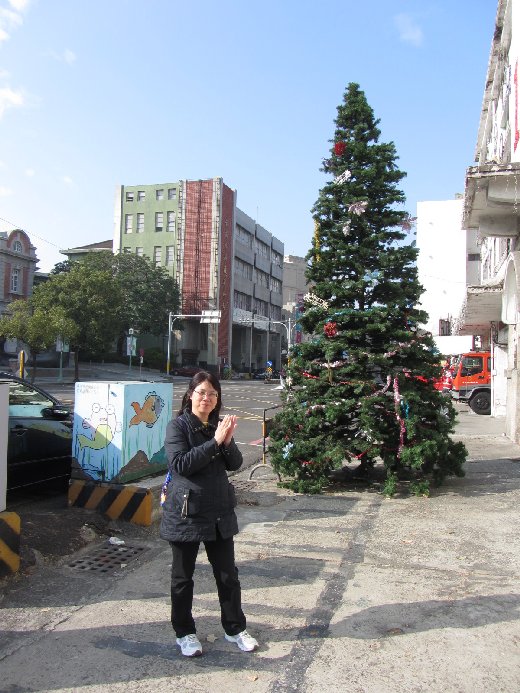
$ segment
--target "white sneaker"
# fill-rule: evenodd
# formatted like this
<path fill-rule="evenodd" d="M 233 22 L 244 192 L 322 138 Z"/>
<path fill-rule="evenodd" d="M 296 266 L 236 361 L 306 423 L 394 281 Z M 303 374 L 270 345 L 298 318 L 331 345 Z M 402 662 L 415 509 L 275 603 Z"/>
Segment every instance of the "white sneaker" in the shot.
<path fill-rule="evenodd" d="M 180 646 L 182 654 L 183 655 L 188 657 L 199 656 L 202 654 L 202 647 L 200 642 L 195 634 L 190 634 L 180 638 L 176 638 L 176 643 Z"/>
<path fill-rule="evenodd" d="M 225 639 L 231 642 L 235 642 L 242 651 L 248 652 L 256 650 L 259 646 L 258 642 L 245 630 L 240 633 L 236 635 L 231 635 L 225 634 Z"/>

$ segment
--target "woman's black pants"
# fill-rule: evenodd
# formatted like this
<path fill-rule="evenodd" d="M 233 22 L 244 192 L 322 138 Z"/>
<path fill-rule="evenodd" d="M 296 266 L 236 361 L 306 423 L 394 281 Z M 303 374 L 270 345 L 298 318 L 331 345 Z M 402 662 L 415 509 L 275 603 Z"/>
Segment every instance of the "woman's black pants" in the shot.
<path fill-rule="evenodd" d="M 204 541 L 205 550 L 212 568 L 217 587 L 221 613 L 221 622 L 225 632 L 229 635 L 236 635 L 246 629 L 246 619 L 241 606 L 241 588 L 235 561 L 233 536 L 224 540 L 217 530 L 217 539 L 213 541 Z M 197 632 L 192 614 L 193 590 L 193 575 L 200 542 L 170 542 L 172 549 L 171 598 L 171 623 L 178 639 Z"/>

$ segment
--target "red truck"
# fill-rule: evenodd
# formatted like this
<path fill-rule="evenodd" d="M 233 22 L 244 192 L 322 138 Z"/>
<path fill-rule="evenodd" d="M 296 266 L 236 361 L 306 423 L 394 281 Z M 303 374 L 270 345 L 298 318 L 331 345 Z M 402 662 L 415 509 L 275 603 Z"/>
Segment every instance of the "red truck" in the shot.
<path fill-rule="evenodd" d="M 489 415 L 491 411 L 491 353 L 487 351 L 469 352 L 460 355 L 453 368 L 453 382 L 451 392 L 452 397 L 456 400 L 467 402 L 472 410 L 478 415 Z"/>

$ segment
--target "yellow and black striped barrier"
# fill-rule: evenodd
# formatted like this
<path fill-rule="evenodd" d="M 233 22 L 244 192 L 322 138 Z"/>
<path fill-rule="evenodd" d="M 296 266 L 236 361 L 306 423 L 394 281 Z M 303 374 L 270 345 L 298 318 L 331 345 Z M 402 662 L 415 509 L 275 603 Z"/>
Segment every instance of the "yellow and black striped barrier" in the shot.
<path fill-rule="evenodd" d="M 0 576 L 4 576 L 12 574 L 18 571 L 20 566 L 20 535 L 21 525 L 20 518 L 15 512 L 0 512 Z"/>
<path fill-rule="evenodd" d="M 70 507 L 79 507 L 96 511 L 101 513 L 113 520 L 117 519 L 130 522 L 139 525 L 148 526 L 152 524 L 152 517 L 153 497 L 150 489 L 141 487 L 77 480 L 71 480 L 68 493 L 68 503 Z"/>

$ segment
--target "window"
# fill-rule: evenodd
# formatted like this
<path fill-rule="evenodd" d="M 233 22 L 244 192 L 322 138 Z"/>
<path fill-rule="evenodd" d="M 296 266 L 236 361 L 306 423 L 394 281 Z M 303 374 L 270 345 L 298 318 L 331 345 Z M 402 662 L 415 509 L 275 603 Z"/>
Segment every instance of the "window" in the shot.
<path fill-rule="evenodd" d="M 15 293 L 19 293 L 20 275 L 20 270 L 16 268 L 13 268 L 11 272 L 11 286 L 10 288 L 11 292 Z"/>
<path fill-rule="evenodd" d="M 145 200 L 145 191 L 138 191 L 137 196 L 137 200 L 140 202 Z"/>
<path fill-rule="evenodd" d="M 236 274 L 245 278 L 252 281 L 253 273 L 253 267 L 249 264 L 236 257 L 235 258 L 234 262 L 235 266 L 235 270 Z"/>
<path fill-rule="evenodd" d="M 167 246 L 166 249 L 166 265 L 169 266 L 173 266 L 174 262 L 174 246 Z"/>
<path fill-rule="evenodd" d="M 125 234 L 129 234 L 132 233 L 133 221 L 133 215 L 131 214 L 126 214 L 125 217 Z"/>
<path fill-rule="evenodd" d="M 143 247 L 136 247 L 136 255 L 139 257 L 143 257 Z"/>
<path fill-rule="evenodd" d="M 46 407 L 53 407 L 53 402 L 47 398 L 44 394 L 24 384 L 13 381 L 9 383 L 9 416 L 16 417 L 32 417 L 43 418 L 43 409 Z"/>
<path fill-rule="evenodd" d="M 161 246 L 155 246 L 154 249 L 154 263 L 156 267 L 160 266 L 161 264 L 162 249 Z"/>
<path fill-rule="evenodd" d="M 127 191 L 126 194 L 126 202 L 133 202 L 134 200 L 134 192 L 132 191 Z"/>
<path fill-rule="evenodd" d="M 253 238 L 252 234 L 238 224 L 236 227 L 236 237 L 238 241 L 250 248 L 254 247 L 253 246 Z"/>
<path fill-rule="evenodd" d="M 275 251 L 271 251 L 271 259 L 274 265 L 281 267 L 283 266 L 283 256 Z"/>
<path fill-rule="evenodd" d="M 144 213 L 137 213 L 137 224 L 136 233 L 143 233 L 144 231 Z"/>
<path fill-rule="evenodd" d="M 265 288 L 269 288 L 269 275 L 261 270 L 257 269 L 256 272 L 256 283 L 261 286 Z"/>
<path fill-rule="evenodd" d="M 170 232 L 174 232 L 175 230 L 175 212 L 171 211 L 167 211 L 167 231 Z"/>
<path fill-rule="evenodd" d="M 176 188 L 172 188 L 168 189 L 168 200 L 175 200 L 176 198 Z"/>
<path fill-rule="evenodd" d="M 18 240 L 16 240 L 13 245 L 13 250 L 16 252 L 23 252 L 23 248 L 22 243 Z"/>
<path fill-rule="evenodd" d="M 478 253 L 469 253 L 467 257 L 467 260 L 470 261 L 480 261 L 480 254 Z"/>
<path fill-rule="evenodd" d="M 160 233 L 163 229 L 163 212 L 156 212 L 155 215 L 155 231 Z"/>
<path fill-rule="evenodd" d="M 123 249 L 123 253 L 129 253 L 131 252 L 131 248 L 129 247 L 124 247 Z"/>
<path fill-rule="evenodd" d="M 270 250 L 268 246 L 264 243 L 261 241 L 257 239 L 255 239 L 255 249 L 259 256 L 269 259 L 270 255 Z"/>
<path fill-rule="evenodd" d="M 238 291 L 234 291 L 234 307 L 239 309 L 251 311 L 251 296 Z"/>
<path fill-rule="evenodd" d="M 270 277 L 270 290 L 276 293 L 282 294 L 282 285 L 281 281 L 273 277 Z"/>
<path fill-rule="evenodd" d="M 257 315 L 260 316 L 268 317 L 268 306 L 267 302 L 255 298 L 253 301 L 253 310 L 255 310 Z"/>
<path fill-rule="evenodd" d="M 164 199 L 164 189 L 157 189 L 156 192 L 156 200 L 159 201 Z"/>

